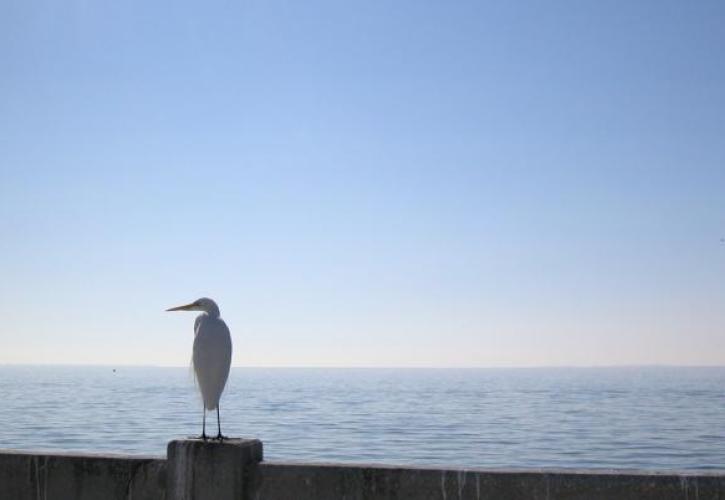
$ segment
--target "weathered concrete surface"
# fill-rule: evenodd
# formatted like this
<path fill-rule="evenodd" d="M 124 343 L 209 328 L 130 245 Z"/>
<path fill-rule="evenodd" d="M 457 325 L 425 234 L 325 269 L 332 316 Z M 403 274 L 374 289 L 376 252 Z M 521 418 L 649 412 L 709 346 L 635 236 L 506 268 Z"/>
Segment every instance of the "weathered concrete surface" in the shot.
<path fill-rule="evenodd" d="M 0 500 L 171 500 L 180 499 L 209 500 L 394 500 L 412 499 L 429 500 L 575 500 L 725 500 L 725 473 L 654 473 L 637 471 L 515 470 L 510 471 L 466 469 L 462 470 L 334 464 L 318 464 L 262 462 L 262 443 L 257 440 L 229 440 L 222 443 L 210 441 L 189 440 L 171 442 L 168 447 L 168 461 L 157 457 L 4 451 L 0 449 Z"/>
<path fill-rule="evenodd" d="M 0 499 L 5 500 L 130 500 L 156 500 L 165 498 L 165 478 L 166 460 L 156 457 L 59 453 L 23 452 L 7 450 L 0 450 Z"/>
<path fill-rule="evenodd" d="M 282 463 L 261 463 L 257 467 L 250 498 L 257 500 L 381 500 L 388 499 L 405 500 L 539 500 L 572 499 L 589 500 L 688 500 L 725 499 L 725 476 L 716 474 L 655 474 L 646 472 L 533 470 L 521 471 L 447 470 L 424 468 L 381 467 L 377 466 L 317 465 Z"/>
<path fill-rule="evenodd" d="M 261 441 L 254 439 L 229 439 L 222 442 L 192 439 L 171 441 L 167 449 L 168 470 L 167 491 L 170 499 L 179 500 L 240 500 L 248 497 L 244 494 L 248 488 L 250 474 L 254 473 L 253 466 L 263 459 L 263 447 Z"/>

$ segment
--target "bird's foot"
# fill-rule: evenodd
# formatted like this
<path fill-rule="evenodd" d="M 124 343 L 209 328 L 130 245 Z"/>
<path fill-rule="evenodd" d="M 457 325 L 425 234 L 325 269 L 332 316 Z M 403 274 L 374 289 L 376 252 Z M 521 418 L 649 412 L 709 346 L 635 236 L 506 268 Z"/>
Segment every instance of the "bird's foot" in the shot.
<path fill-rule="evenodd" d="M 224 440 L 224 439 L 228 439 L 228 437 L 223 435 L 220 433 L 218 433 L 216 437 L 213 439 L 219 440 L 220 442 Z"/>
<path fill-rule="evenodd" d="M 192 439 L 200 439 L 204 441 L 205 441 L 211 438 L 203 432 L 200 436 L 192 436 Z"/>

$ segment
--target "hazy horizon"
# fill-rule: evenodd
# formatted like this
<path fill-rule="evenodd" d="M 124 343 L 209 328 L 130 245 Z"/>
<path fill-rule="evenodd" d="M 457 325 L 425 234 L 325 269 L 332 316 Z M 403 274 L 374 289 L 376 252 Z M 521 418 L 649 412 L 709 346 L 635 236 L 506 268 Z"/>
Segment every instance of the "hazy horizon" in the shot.
<path fill-rule="evenodd" d="M 187 366 L 191 353 L 194 315 L 163 311 L 206 295 L 216 300 L 233 335 L 233 366 L 458 366 L 725 365 L 725 57 L 725 2 L 520 2 L 328 2 L 112 2 L 3 2 L 0 6 L 0 271 L 0 363 L 89 363 Z"/>
<path fill-rule="evenodd" d="M 471 366 L 400 365 L 394 366 L 381 365 L 377 366 L 373 365 L 232 365 L 230 369 L 336 369 L 407 370 L 477 370 L 520 369 L 525 370 L 530 369 L 534 370 L 539 369 L 638 369 L 659 368 L 706 369 L 725 368 L 725 365 L 694 365 L 656 364 L 624 365 L 611 364 L 611 365 L 506 365 Z M 11 367 L 88 367 L 111 368 L 176 368 L 191 369 L 192 365 L 158 365 L 136 364 L 103 364 L 81 363 L 0 363 L 0 366 Z"/>

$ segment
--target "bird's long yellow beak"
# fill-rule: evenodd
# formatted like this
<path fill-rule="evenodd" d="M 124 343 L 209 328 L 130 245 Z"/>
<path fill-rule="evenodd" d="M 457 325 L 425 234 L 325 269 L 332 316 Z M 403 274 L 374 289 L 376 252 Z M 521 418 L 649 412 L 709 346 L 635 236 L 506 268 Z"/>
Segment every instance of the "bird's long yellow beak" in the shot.
<path fill-rule="evenodd" d="M 174 307 L 168 309 L 165 311 L 186 311 L 193 310 L 192 307 L 195 306 L 195 303 L 190 303 L 190 304 Z"/>

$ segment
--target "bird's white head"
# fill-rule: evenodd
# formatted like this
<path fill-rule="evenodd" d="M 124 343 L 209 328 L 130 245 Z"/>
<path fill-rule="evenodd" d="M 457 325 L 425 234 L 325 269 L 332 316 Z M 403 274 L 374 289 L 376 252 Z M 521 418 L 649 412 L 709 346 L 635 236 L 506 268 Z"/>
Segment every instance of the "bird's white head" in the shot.
<path fill-rule="evenodd" d="M 213 317 L 219 317 L 220 314 L 218 305 L 210 298 L 203 297 L 189 304 L 167 309 L 167 311 L 202 311 Z"/>

